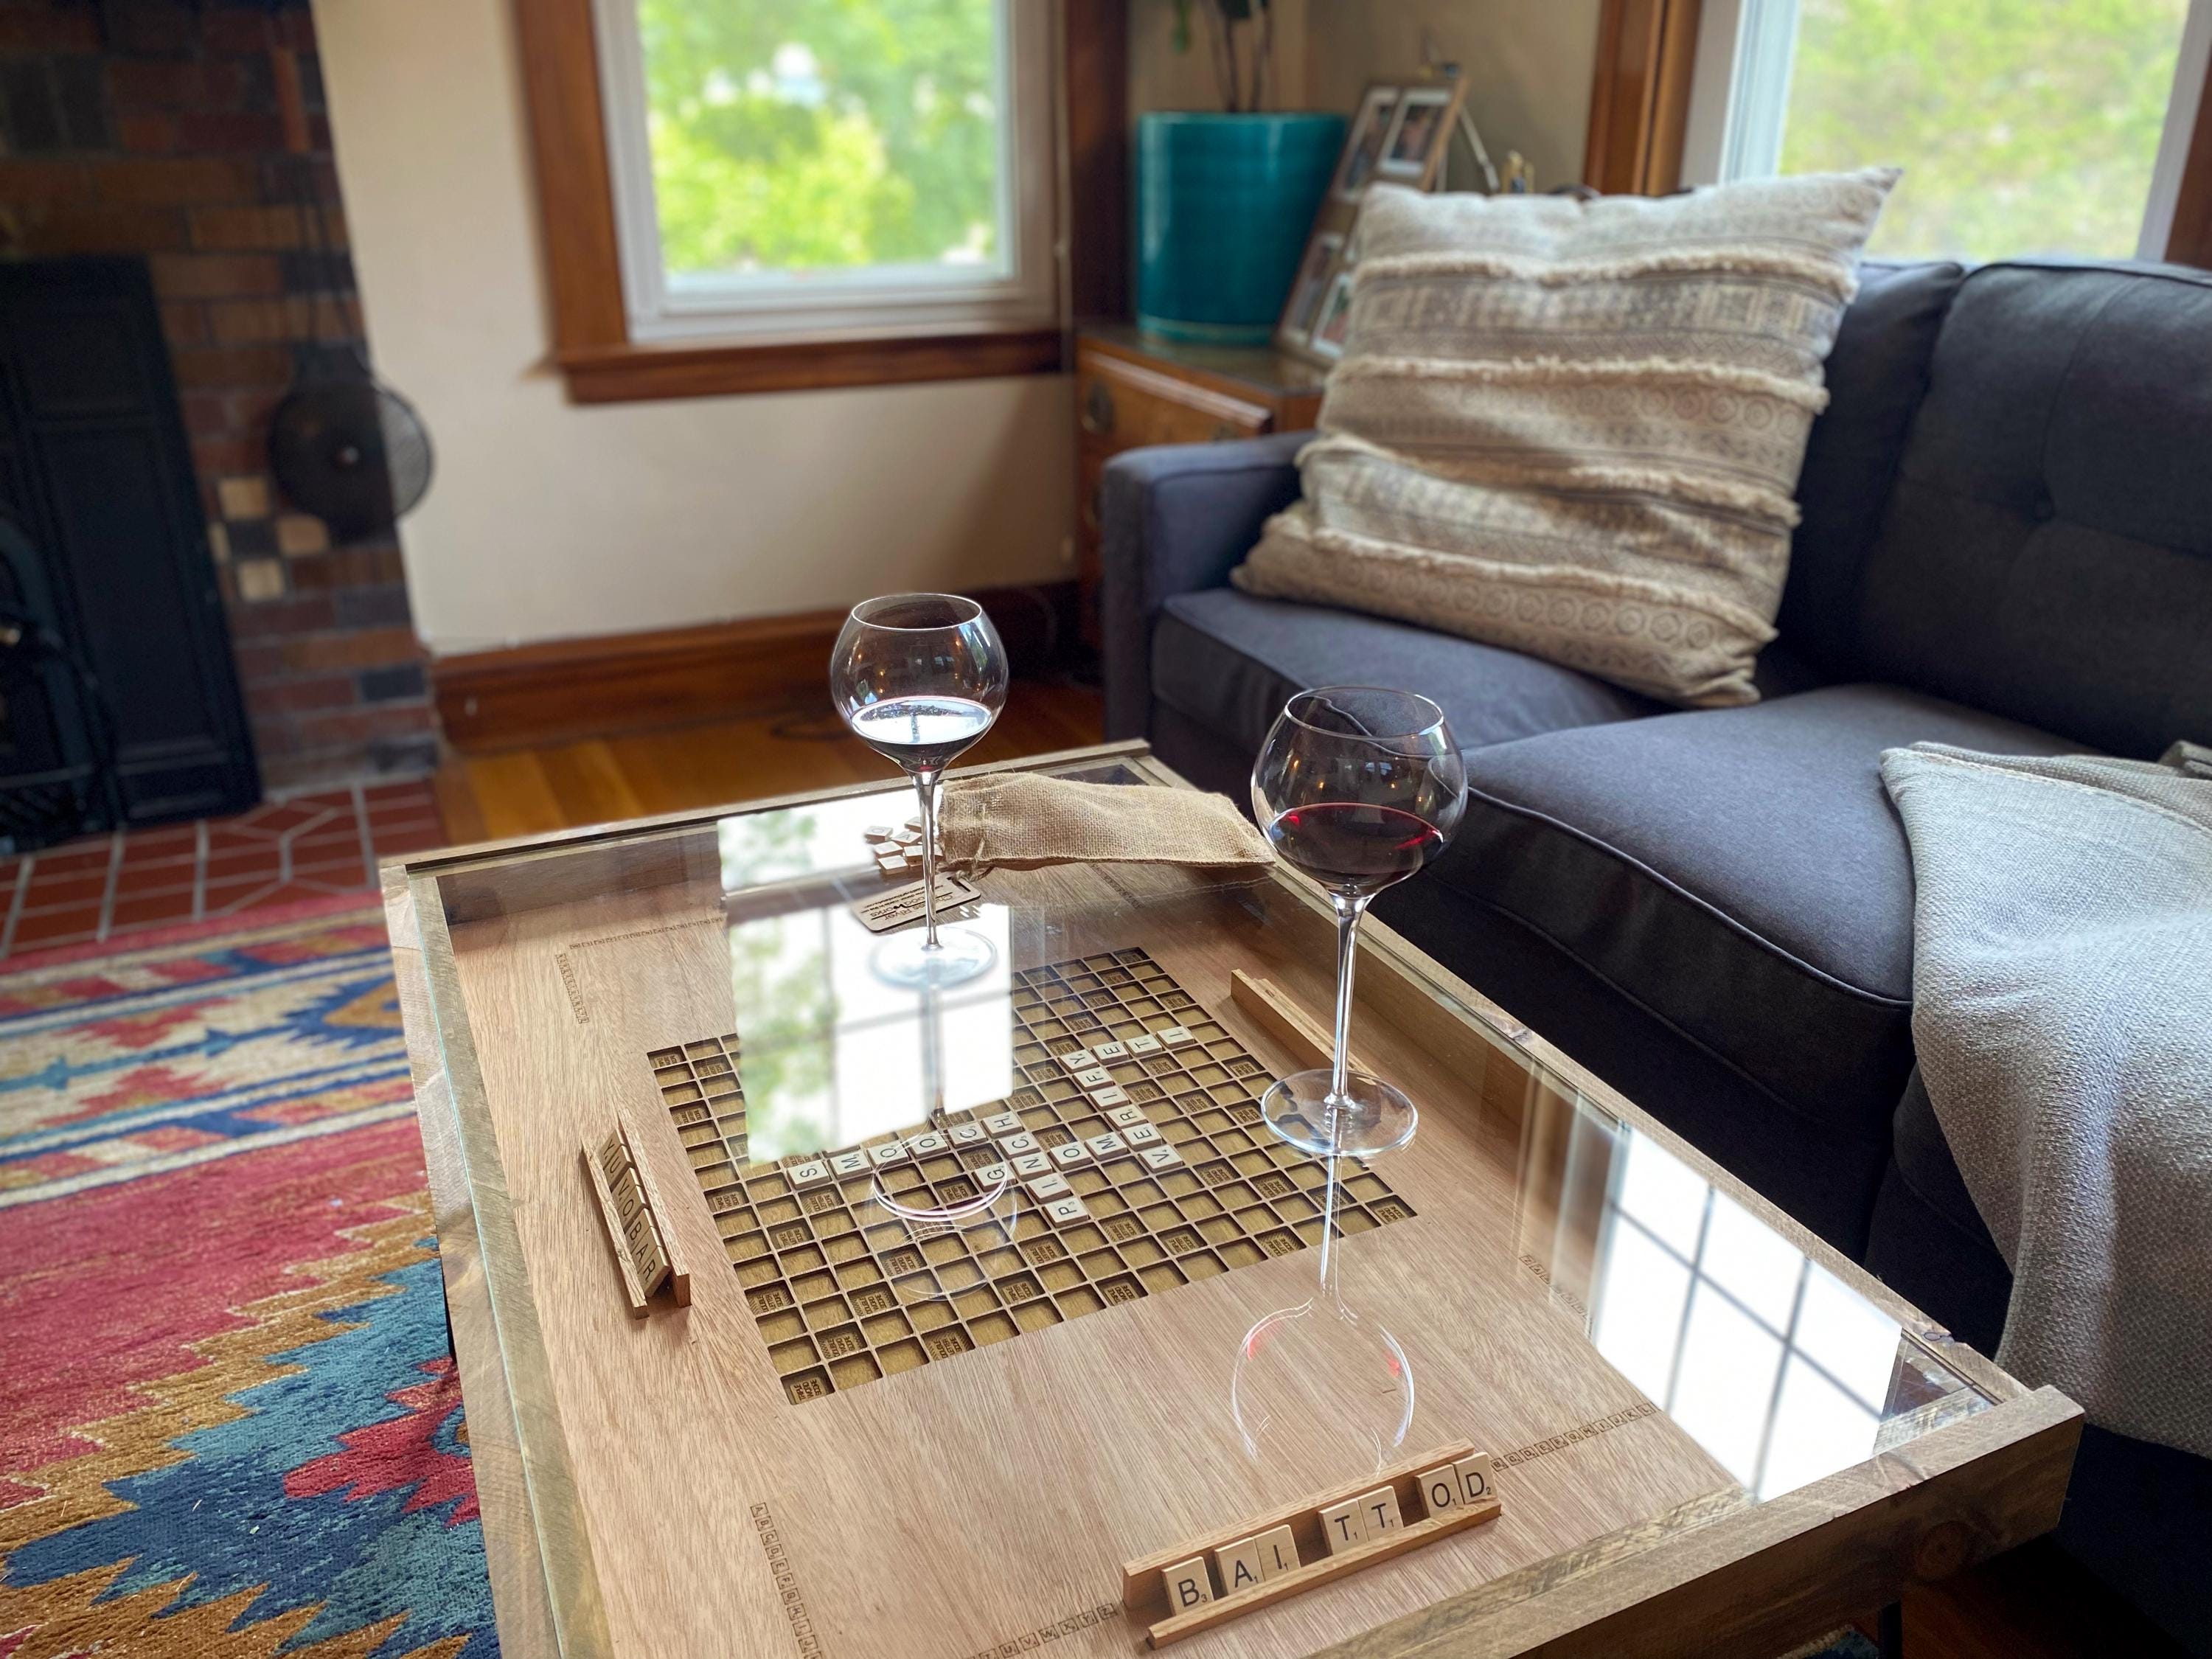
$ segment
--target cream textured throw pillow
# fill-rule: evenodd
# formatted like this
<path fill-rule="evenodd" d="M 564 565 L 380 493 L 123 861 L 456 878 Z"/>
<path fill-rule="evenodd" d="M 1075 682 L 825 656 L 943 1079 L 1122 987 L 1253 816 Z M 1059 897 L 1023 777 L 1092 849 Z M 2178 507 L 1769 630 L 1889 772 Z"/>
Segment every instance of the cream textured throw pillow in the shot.
<path fill-rule="evenodd" d="M 1826 402 L 1821 368 L 1856 283 L 1856 258 L 1898 173 L 1870 171 L 1751 181 L 1665 198 L 1429 196 L 1389 185 L 1370 191 L 1356 230 L 1360 252 L 1346 354 L 1331 374 L 1316 441 L 1302 451 L 1303 501 L 1275 519 L 1233 580 L 1245 591 L 1376 612 L 1528 653 L 1676 703 L 1708 707 L 1753 702 L 1753 662 L 1773 633 L 1797 511 L 1793 495 L 1812 420 Z"/>

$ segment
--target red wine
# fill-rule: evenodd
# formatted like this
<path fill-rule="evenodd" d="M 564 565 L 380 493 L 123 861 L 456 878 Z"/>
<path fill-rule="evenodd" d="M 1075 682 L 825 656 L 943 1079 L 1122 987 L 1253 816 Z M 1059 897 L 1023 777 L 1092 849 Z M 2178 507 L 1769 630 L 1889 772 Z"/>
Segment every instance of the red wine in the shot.
<path fill-rule="evenodd" d="M 1348 802 L 1325 802 L 1302 806 L 1279 814 L 1266 830 L 1281 857 L 1333 890 L 1370 895 L 1412 875 L 1443 848 L 1444 838 L 1435 827 L 1416 815 L 1399 809 Z"/>

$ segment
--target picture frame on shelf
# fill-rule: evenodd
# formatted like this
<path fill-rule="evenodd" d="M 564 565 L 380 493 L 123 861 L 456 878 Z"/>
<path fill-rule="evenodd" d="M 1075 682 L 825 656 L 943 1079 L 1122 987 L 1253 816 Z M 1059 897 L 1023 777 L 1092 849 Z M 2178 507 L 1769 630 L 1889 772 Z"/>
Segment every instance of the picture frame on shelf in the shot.
<path fill-rule="evenodd" d="M 1273 336 L 1275 349 L 1308 362 L 1328 365 L 1341 356 L 1358 244 L 1355 228 L 1360 204 L 1370 188 L 1378 181 L 1428 191 L 1441 188 L 1450 145 L 1463 126 L 1473 131 L 1464 112 L 1466 82 L 1455 75 L 1443 79 L 1373 82 L 1362 94 Z"/>

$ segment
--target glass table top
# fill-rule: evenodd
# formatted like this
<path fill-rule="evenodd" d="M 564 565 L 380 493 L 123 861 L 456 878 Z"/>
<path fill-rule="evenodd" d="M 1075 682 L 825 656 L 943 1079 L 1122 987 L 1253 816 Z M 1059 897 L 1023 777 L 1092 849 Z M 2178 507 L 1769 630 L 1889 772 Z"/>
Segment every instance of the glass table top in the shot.
<path fill-rule="evenodd" d="M 1150 915 L 1205 903 L 1249 928 L 1311 921 L 1315 892 L 1290 872 L 1152 892 L 1135 878 L 1068 899 L 969 905 L 957 915 L 994 943 L 997 963 L 982 978 L 930 995 L 887 985 L 869 970 L 876 938 L 856 921 L 848 902 L 884 889 L 862 832 L 870 825 L 904 822 L 912 801 L 902 785 L 515 851 L 425 875 L 456 937 L 478 924 L 617 894 L 678 888 L 719 900 L 720 945 L 736 1024 L 750 1146 L 740 1175 L 1003 1107 L 1038 1069 L 1022 1064 L 1033 1037 L 1016 1005 L 1031 970 L 1073 959 L 1103 938 L 1143 939 Z M 1846 1281 L 1795 1234 L 1761 1218 L 1741 1188 L 1650 1126 L 1599 1103 L 1528 1051 L 1525 1035 L 1378 927 L 1373 933 L 1433 1001 L 1523 1080 L 1507 1102 L 1522 1119 L 1481 1125 L 1500 1157 L 1515 1207 L 1513 1260 L 1497 1270 L 1525 1275 L 1607 1363 L 1756 1498 L 1778 1496 L 1990 1402 L 1897 1314 Z M 1055 769 L 1090 782 L 1158 787 L 1150 762 L 1081 760 Z"/>

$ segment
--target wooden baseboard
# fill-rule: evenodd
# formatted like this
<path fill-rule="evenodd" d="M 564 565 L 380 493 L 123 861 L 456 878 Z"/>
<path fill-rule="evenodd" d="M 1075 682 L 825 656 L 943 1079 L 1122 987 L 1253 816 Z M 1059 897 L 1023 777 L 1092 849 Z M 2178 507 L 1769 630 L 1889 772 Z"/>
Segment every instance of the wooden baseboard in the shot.
<path fill-rule="evenodd" d="M 787 708 L 827 708 L 827 659 L 846 613 L 825 611 L 681 628 L 557 641 L 436 658 L 431 670 L 436 706 L 447 742 L 463 751 L 478 752 Z M 1038 673 L 1060 666 L 1074 635 L 1075 588 L 1072 581 L 975 591 L 1004 638 L 1016 673 Z"/>

